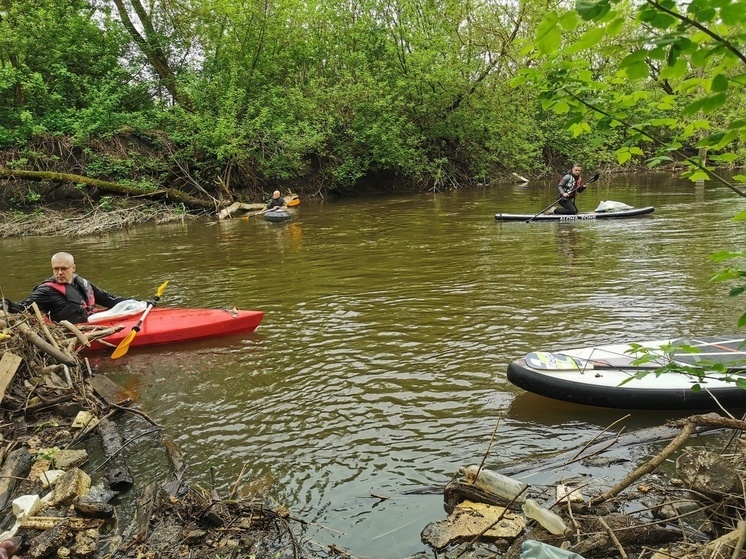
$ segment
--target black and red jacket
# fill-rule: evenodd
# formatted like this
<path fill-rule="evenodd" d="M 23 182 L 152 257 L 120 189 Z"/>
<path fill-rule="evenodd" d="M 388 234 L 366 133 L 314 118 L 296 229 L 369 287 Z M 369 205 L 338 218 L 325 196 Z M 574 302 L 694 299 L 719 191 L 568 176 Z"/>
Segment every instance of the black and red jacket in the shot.
<path fill-rule="evenodd" d="M 575 177 L 572 173 L 566 173 L 557 186 L 557 190 L 560 197 L 564 197 L 565 194 L 569 194 L 569 198 L 575 198 L 577 193 L 583 192 L 587 187 L 583 185 L 582 176 Z"/>
<path fill-rule="evenodd" d="M 16 305 L 26 310 L 35 302 L 42 312 L 50 317 L 51 321 L 58 322 L 66 320 L 72 323 L 79 323 L 86 322 L 88 317 L 94 312 L 97 305 L 109 308 L 126 299 L 109 293 L 99 288 L 78 275 L 74 275 L 71 284 L 63 284 L 56 282 L 54 278 L 49 278 L 35 287 L 31 294 Z"/>

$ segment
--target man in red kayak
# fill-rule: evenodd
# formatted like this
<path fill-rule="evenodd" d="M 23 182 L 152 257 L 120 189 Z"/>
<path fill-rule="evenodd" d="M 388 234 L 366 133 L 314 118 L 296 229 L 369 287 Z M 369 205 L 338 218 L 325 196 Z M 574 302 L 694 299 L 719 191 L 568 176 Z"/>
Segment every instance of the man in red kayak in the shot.
<path fill-rule="evenodd" d="M 15 303 L 4 300 L 10 312 L 22 312 L 28 310 L 35 301 L 40 310 L 56 323 L 66 320 L 72 323 L 79 323 L 86 322 L 88 317 L 96 310 L 97 305 L 109 309 L 118 303 L 129 299 L 111 294 L 101 289 L 75 273 L 76 269 L 73 256 L 65 252 L 58 252 L 52 257 L 51 261 L 53 276 L 45 280 L 34 288 L 31 294 L 22 301 Z"/>
<path fill-rule="evenodd" d="M 575 198 L 577 194 L 585 190 L 581 176 L 582 168 L 580 164 L 575 164 L 570 171 L 562 178 L 557 187 L 560 198 L 558 201 L 559 207 L 555 208 L 554 213 L 561 214 L 574 215 L 578 213 L 578 209 L 575 203 Z"/>

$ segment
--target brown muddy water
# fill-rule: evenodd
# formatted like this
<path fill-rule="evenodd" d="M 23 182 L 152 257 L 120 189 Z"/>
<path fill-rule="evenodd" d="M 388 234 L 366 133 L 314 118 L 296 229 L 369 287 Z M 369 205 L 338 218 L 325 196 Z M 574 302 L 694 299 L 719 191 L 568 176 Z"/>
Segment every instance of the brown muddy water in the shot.
<path fill-rule="evenodd" d="M 729 286 L 708 281 L 721 266 L 708 257 L 718 250 L 742 250 L 746 243 L 746 224 L 730 220 L 746 203 L 725 188 L 709 185 L 702 189 L 664 173 L 603 178 L 578 198 L 581 211 L 595 208 L 604 199 L 657 208 L 654 214 L 628 220 L 568 223 L 495 223 L 495 212 L 533 213 L 547 206 L 555 197 L 552 183 L 498 184 L 479 189 L 429 194 L 301 202 L 293 221 L 276 224 L 257 218 L 149 226 L 93 237 L 0 239 L 3 295 L 18 300 L 49 273 L 49 257 L 59 249 L 74 253 L 81 275 L 118 294 L 150 299 L 163 281 L 170 280 L 161 305 L 260 309 L 267 313 L 260 328 L 249 336 L 130 352 L 118 361 L 91 355 L 91 365 L 137 395 L 139 406 L 179 442 L 189 462 L 188 476 L 208 488 L 213 474 L 220 492 L 227 494 L 244 466 L 243 494 L 256 487 L 311 524 L 307 536 L 323 545 L 335 544 L 357 557 L 400 558 L 425 550 L 419 533 L 430 522 L 444 518 L 442 493 L 418 494 L 430 487 L 441 488 L 463 464 L 479 463 L 500 420 L 486 466 L 495 469 L 582 446 L 627 412 L 569 405 L 524 393 L 506 381 L 507 363 L 529 351 L 683 336 L 733 334 L 746 300 L 727 297 Z M 634 412 L 623 422 L 629 431 L 663 423 L 671 413 Z M 138 476 L 167 477 L 168 469 L 143 462 L 134 443 L 128 460 Z"/>

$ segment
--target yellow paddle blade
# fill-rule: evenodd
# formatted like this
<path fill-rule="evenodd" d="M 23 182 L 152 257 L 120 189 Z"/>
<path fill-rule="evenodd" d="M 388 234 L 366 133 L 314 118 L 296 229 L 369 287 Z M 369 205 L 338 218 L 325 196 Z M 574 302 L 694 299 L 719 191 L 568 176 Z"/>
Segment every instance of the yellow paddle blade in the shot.
<path fill-rule="evenodd" d="M 111 359 L 116 359 L 126 354 L 130 345 L 132 341 L 135 337 L 138 331 L 133 329 L 128 335 L 127 337 L 122 340 L 111 355 Z"/>
<path fill-rule="evenodd" d="M 169 282 L 168 280 L 161 284 L 158 289 L 156 296 L 160 298 L 165 290 L 166 286 L 167 286 Z"/>
<path fill-rule="evenodd" d="M 132 329 L 132 331 L 119 344 L 111 355 L 111 359 L 116 359 L 126 354 L 130 345 L 138 333 L 143 322 L 148 315 L 151 309 L 155 306 L 168 285 L 169 281 L 168 280 L 160 285 L 155 296 L 153 301 L 148 304 L 146 309 L 137 323 Z"/>

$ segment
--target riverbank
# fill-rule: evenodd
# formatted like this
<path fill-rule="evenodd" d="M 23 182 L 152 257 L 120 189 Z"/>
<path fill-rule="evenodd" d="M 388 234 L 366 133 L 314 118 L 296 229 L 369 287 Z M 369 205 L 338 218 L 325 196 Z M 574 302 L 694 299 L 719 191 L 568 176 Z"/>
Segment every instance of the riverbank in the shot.
<path fill-rule="evenodd" d="M 114 201 L 108 198 L 87 207 L 69 205 L 61 209 L 41 206 L 31 211 L 0 211 L 0 238 L 38 236 L 53 236 L 57 235 L 76 236 L 92 235 L 119 230 L 145 223 L 161 224 L 187 221 L 205 217 L 216 219 L 230 219 L 245 216 L 247 212 L 260 210 L 265 207 L 263 203 L 234 203 L 218 211 L 216 215 L 203 209 L 187 209 L 184 205 L 159 202 L 145 202 L 123 198 Z M 288 194 L 285 198 L 296 205 L 300 202 L 297 194 Z"/>
<path fill-rule="evenodd" d="M 71 236 L 93 235 L 126 228 L 137 224 L 148 223 L 160 224 L 191 220 L 201 216 L 200 212 L 190 212 L 163 204 L 144 203 L 125 208 L 113 209 L 101 205 L 85 210 L 58 210 L 43 208 L 30 213 L 16 212 L 0 212 L 0 238 L 13 237 L 66 235 Z"/>
<path fill-rule="evenodd" d="M 259 495 L 235 497 L 244 480 L 236 479 L 228 496 L 191 483 L 186 475 L 187 463 L 171 436 L 138 408 L 136 401 L 106 377 L 93 373 L 87 359 L 77 352 L 100 334 L 85 334 L 71 325 L 44 324 L 31 314 L 2 315 L 0 390 L 2 421 L 0 431 L 4 445 L 0 453 L 0 507 L 4 513 L 0 526 L 0 541 L 20 537 L 19 557 L 119 557 L 173 559 L 188 557 L 233 557 L 237 551 L 258 557 L 306 557 L 295 534 L 305 525 L 281 505 L 268 502 Z M 157 472 L 159 464 L 168 464 L 168 480 L 133 479 L 126 462 L 135 453 L 145 453 Z"/>

